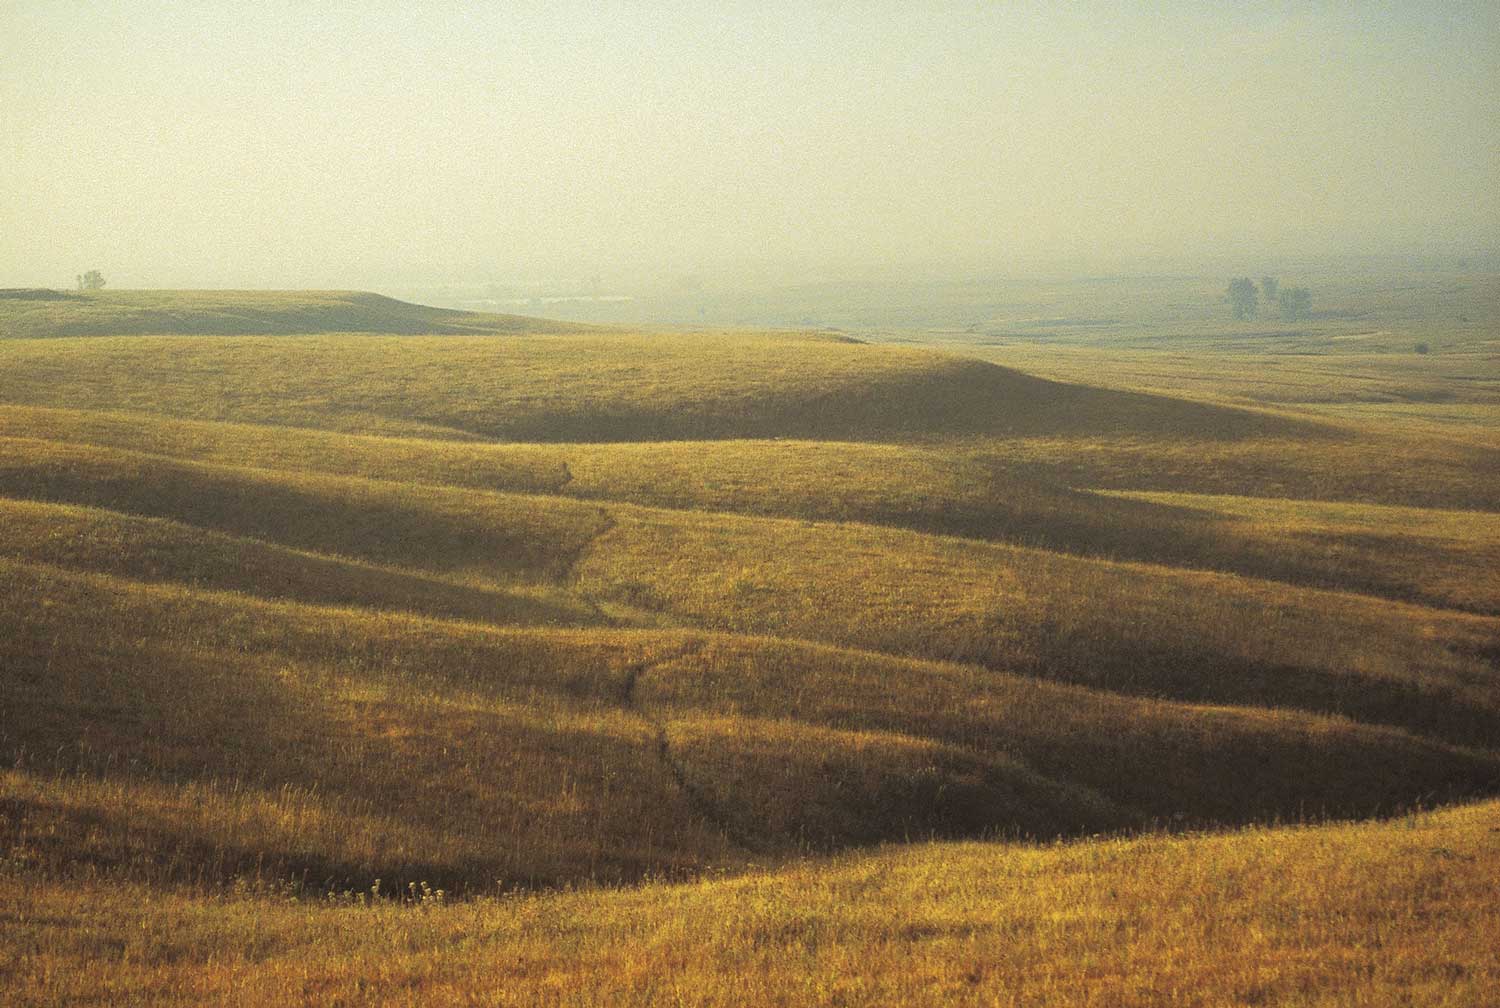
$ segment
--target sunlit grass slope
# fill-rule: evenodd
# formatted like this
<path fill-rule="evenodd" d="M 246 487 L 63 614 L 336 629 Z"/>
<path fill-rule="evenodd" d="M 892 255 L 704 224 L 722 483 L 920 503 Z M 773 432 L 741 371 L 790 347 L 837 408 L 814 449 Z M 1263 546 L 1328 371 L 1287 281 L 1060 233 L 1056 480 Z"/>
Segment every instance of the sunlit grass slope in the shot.
<path fill-rule="evenodd" d="M 1347 585 L 1370 585 L 1383 594 L 1426 599 L 1452 607 L 1500 614 L 1500 517 L 1487 511 L 1424 509 L 1324 501 L 1297 501 L 1226 495 L 1137 493 L 1128 495 L 1134 499 L 1186 509 L 1218 519 L 1253 541 L 1283 541 L 1286 555 L 1309 554 L 1320 559 L 1330 581 Z"/>
<path fill-rule="evenodd" d="M 263 597 L 330 605 L 351 605 L 507 624 L 587 625 L 599 623 L 599 611 L 557 588 L 529 583 L 503 585 L 481 578 L 446 578 L 407 568 L 385 566 L 281 546 L 263 540 L 227 535 L 176 522 L 96 509 L 0 498 L 0 556 L 76 570 L 105 573 L 149 583 L 185 585 L 240 592 Z"/>
<path fill-rule="evenodd" d="M 442 573 L 541 578 L 566 572 L 582 548 L 610 522 L 598 506 L 564 499 L 545 499 L 443 487 L 182 461 L 112 449 L 0 438 L 0 495 L 104 508 L 162 518 L 284 545 Z"/>
<path fill-rule="evenodd" d="M 1500 960 L 1492 940 L 1500 925 L 1493 880 L 1500 875 L 1500 806 L 1491 803 L 1383 822 L 1025 847 L 993 844 L 921 845 L 732 879 L 613 892 L 582 892 L 444 906 L 310 905 L 240 895 L 206 899 L 114 882 L 34 883 L 0 874 L 0 900 L 11 959 L 0 981 L 14 1005 L 40 1005 L 94 997 L 119 1005 L 433 1004 L 770 1006 L 1082 1005 L 1488 1005 L 1500 1000 Z"/>

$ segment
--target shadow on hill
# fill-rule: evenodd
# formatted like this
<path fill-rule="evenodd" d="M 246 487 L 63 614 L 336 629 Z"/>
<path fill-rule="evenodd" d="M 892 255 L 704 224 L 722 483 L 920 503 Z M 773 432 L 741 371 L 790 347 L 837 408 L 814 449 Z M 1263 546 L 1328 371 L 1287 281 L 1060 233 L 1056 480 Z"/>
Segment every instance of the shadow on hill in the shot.
<path fill-rule="evenodd" d="M 53 567 L 114 575 L 148 583 L 176 583 L 205 588 L 328 606 L 355 606 L 495 624 L 573 626 L 597 625 L 601 620 L 596 610 L 556 592 L 528 593 L 494 586 L 450 582 L 416 572 L 291 549 L 258 540 L 222 534 L 171 521 L 104 510 L 0 498 L 0 556 Z"/>
<path fill-rule="evenodd" d="M 445 420 L 453 426 L 495 440 L 535 442 L 627 442 L 781 438 L 838 441 L 926 441 L 967 437 L 1162 437 L 1228 441 L 1258 438 L 1328 438 L 1338 436 L 1337 430 L 1323 423 L 1160 395 L 1061 383 L 985 362 L 933 356 L 915 359 L 911 366 L 830 375 L 826 382 L 766 382 L 755 397 L 700 397 L 697 401 L 617 397 L 611 400 L 570 388 L 570 375 L 559 378 L 544 401 L 528 403 L 528 409 Z M 848 353 L 884 353 L 884 348 L 849 347 Z"/>
<path fill-rule="evenodd" d="M 557 443 L 786 438 L 845 441 L 924 441 L 970 437 L 1069 437 L 1236 441 L 1255 438 L 1330 439 L 1339 429 L 1314 421 L 1160 395 L 1061 383 L 974 359 L 786 334 L 628 334 L 509 316 L 485 316 L 416 306 L 365 293 L 126 292 L 59 302 L 0 302 L 0 334 L 50 336 L 90 334 L 262 335 L 262 339 L 103 339 L 56 354 L 30 341 L 12 345 L 0 377 L 0 399 L 34 405 L 136 411 L 209 419 L 362 431 L 395 425 L 491 440 Z M 550 336 L 546 339 L 488 339 L 495 334 Z M 313 334 L 298 341 L 263 337 L 292 333 Z"/>
<path fill-rule="evenodd" d="M 0 300 L 31 301 L 65 301 L 77 299 L 80 295 L 48 288 L 6 288 L 0 290 Z"/>
<path fill-rule="evenodd" d="M 1083 822 L 1106 830 L 1124 820 L 1137 827 L 1165 821 L 1220 825 L 1269 819 L 1378 814 L 1436 798 L 1495 793 L 1500 787 L 1500 763 L 1495 756 L 1387 728 L 1288 710 L 1215 707 L 1127 696 L 982 670 L 784 641 L 716 636 L 701 648 L 657 666 L 639 689 L 646 709 L 693 712 L 675 736 L 691 772 L 727 806 L 744 806 L 752 781 L 778 795 L 796 782 L 807 800 L 795 809 L 761 807 L 754 817 L 762 832 L 787 821 L 814 836 L 871 836 L 862 806 L 904 794 L 929 813 L 917 828 L 948 836 L 1020 829 L 1034 836 L 1064 834 Z M 961 814 L 937 798 L 940 786 L 957 787 L 982 804 Z M 826 804 L 841 795 L 853 807 L 833 810 Z"/>
<path fill-rule="evenodd" d="M 476 572 L 489 577 L 552 578 L 568 570 L 581 549 L 609 524 L 598 508 L 582 502 L 556 501 L 541 509 L 529 498 L 436 487 L 420 487 L 346 477 L 310 476 L 171 460 L 145 454 L 16 439 L 0 439 L 0 494 L 28 500 L 77 505 L 158 518 L 267 543 L 435 573 Z"/>
<path fill-rule="evenodd" d="M 982 361 L 955 360 L 934 371 L 929 383 L 914 382 L 901 389 L 879 389 L 858 407 L 869 414 L 871 424 L 878 424 L 882 416 L 892 417 L 908 432 L 997 436 L 1142 436 L 1230 440 L 1265 437 L 1329 437 L 1335 432 L 1325 424 L 1163 395 L 1059 382 Z"/>

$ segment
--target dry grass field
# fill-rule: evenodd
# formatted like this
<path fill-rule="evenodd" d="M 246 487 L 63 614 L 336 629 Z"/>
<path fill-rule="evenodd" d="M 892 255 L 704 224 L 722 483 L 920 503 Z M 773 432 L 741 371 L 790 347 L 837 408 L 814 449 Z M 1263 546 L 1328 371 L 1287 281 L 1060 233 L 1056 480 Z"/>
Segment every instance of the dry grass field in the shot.
<path fill-rule="evenodd" d="M 1177 347 L 946 339 L 943 351 L 811 332 L 640 332 L 428 309 L 362 294 L 114 292 L 0 303 L 0 997 L 11 1004 L 1427 1004 L 1484 1005 L 1500 998 L 1500 832 L 1500 444 L 1493 436 L 1485 330 L 1449 333 L 1450 371 L 1424 358 L 1405 412 L 1374 410 L 1398 337 L 1350 351 L 1349 320 L 1274 339 L 1323 355 L 1304 369 L 1167 327 Z M 1369 324 L 1412 325 L 1426 308 L 1374 300 Z"/>
<path fill-rule="evenodd" d="M 203 896 L 99 879 L 39 887 L 14 874 L 0 875 L 0 910 L 7 922 L 7 969 L 17 1006 L 101 1002 L 117 1005 L 300 1004 L 639 1006 L 1034 1005 L 1381 1005 L 1484 1006 L 1500 999 L 1500 955 L 1491 939 L 1500 926 L 1494 879 L 1500 874 L 1500 806 L 1490 802 L 1383 823 L 1253 829 L 1233 834 L 1103 839 L 1039 847 L 994 843 L 916 844 L 738 876 L 618 891 L 594 890 L 452 904 L 421 893 L 401 903 L 360 893 L 317 902 L 231 890 Z"/>

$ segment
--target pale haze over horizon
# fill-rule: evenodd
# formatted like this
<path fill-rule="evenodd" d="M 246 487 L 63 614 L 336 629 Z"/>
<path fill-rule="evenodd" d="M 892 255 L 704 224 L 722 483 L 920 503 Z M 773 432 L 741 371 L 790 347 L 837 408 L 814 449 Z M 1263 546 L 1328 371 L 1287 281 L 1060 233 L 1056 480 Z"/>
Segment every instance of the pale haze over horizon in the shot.
<path fill-rule="evenodd" d="M 67 286 L 78 271 L 101 269 L 113 287 L 345 287 L 449 277 L 536 281 L 555 276 L 654 275 L 746 268 L 789 276 L 939 262 L 1009 269 L 1036 262 L 1115 263 L 1200 256 L 1350 254 L 1493 250 L 1500 240 L 1500 6 L 1492 3 L 1333 7 L 1193 5 L 877 5 L 502 4 L 471 11 L 463 5 L 124 4 L 0 3 L 0 286 Z"/>

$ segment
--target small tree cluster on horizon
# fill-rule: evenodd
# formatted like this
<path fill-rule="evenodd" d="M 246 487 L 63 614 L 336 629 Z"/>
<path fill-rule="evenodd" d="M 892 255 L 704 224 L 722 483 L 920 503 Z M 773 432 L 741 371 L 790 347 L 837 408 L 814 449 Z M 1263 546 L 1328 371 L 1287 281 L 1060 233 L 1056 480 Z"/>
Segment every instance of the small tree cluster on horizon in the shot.
<path fill-rule="evenodd" d="M 1257 316 L 1262 298 L 1269 304 L 1276 304 L 1282 319 L 1289 321 L 1309 318 L 1311 314 L 1311 291 L 1305 287 L 1281 287 L 1278 278 L 1271 276 L 1264 276 L 1258 288 L 1254 280 L 1248 277 L 1235 278 L 1229 282 L 1226 294 L 1233 316 L 1237 320 L 1253 319 Z"/>
<path fill-rule="evenodd" d="M 107 283 L 99 270 L 91 270 L 85 273 L 77 275 L 78 291 L 89 291 L 102 289 Z"/>

